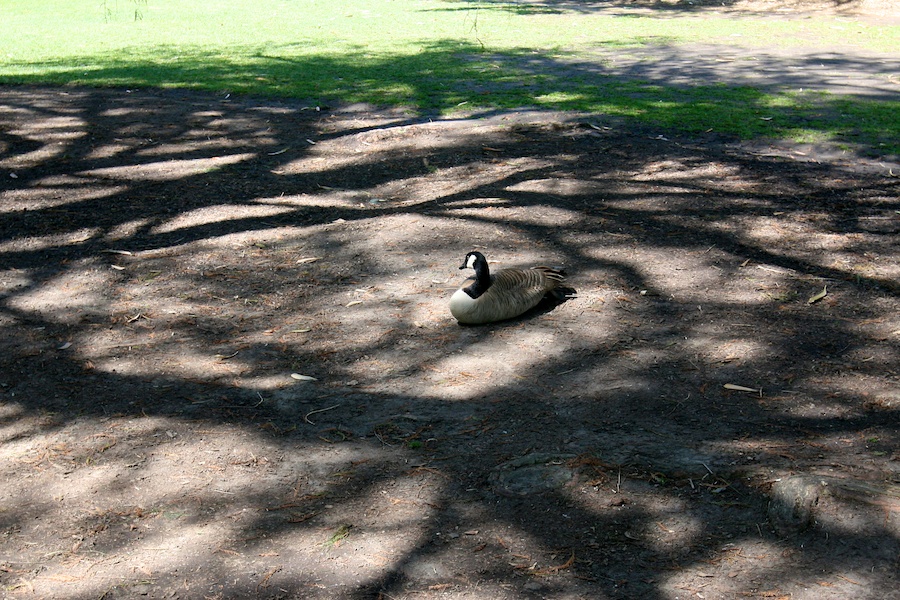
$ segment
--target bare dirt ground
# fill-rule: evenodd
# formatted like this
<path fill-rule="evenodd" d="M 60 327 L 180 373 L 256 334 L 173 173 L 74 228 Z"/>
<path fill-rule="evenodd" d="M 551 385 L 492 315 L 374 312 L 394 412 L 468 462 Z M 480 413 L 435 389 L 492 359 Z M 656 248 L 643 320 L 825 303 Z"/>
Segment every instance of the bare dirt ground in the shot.
<path fill-rule="evenodd" d="M 584 116 L 512 113 L 433 121 L 397 112 L 159 91 L 1 88 L 0 110 L 0 596 L 12 598 L 647 598 L 900 599 L 900 245 L 900 168 L 887 157 L 842 150 L 676 137 Z M 566 266 L 579 297 L 500 325 L 461 328 L 448 314 L 446 300 L 465 275 L 456 267 L 471 248 L 484 250 L 494 267 L 543 263 Z"/>

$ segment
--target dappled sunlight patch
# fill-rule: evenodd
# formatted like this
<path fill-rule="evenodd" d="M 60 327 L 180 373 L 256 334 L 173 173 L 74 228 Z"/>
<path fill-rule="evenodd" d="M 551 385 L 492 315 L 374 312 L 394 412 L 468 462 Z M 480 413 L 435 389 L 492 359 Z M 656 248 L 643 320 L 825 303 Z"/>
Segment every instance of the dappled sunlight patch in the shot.
<path fill-rule="evenodd" d="M 676 498 L 661 494 L 656 497 L 639 497 L 637 501 L 649 515 L 640 529 L 629 531 L 628 537 L 642 542 L 645 547 L 653 549 L 658 553 L 665 554 L 686 551 L 703 538 L 708 526 L 705 520 L 699 515 L 690 515 L 690 508 Z"/>
<path fill-rule="evenodd" d="M 0 159 L 0 168 L 17 169 L 31 168 L 64 155 L 69 149 L 71 145 L 88 134 L 82 129 L 86 122 L 76 117 L 46 117 L 42 120 L 35 122 L 30 121 L 27 114 L 23 114 L 21 122 L 24 126 L 14 126 L 5 130 L 8 135 L 20 136 L 27 140 L 34 140 L 39 147 L 30 151 L 12 154 L 9 158 Z"/>
<path fill-rule="evenodd" d="M 573 92 L 566 92 L 558 91 L 545 94 L 536 95 L 534 99 L 536 103 L 549 105 L 554 107 L 561 105 L 565 108 L 567 104 L 577 104 L 585 99 L 587 95 L 583 93 Z"/>
<path fill-rule="evenodd" d="M 288 564 L 282 576 L 302 581 L 315 566 L 318 581 L 334 587 L 372 580 L 403 563 L 419 545 L 440 505 L 446 478 L 433 469 L 408 469 L 392 452 L 366 444 L 344 444 L 309 457 L 301 444 L 286 453 L 281 445 L 268 442 L 243 428 L 161 417 L 87 419 L 63 427 L 52 435 L 39 433 L 24 441 L 2 444 L 0 474 L 8 484 L 0 492 L 0 515 L 17 519 L 17 526 L 4 532 L 12 541 L 23 545 L 13 563 L 42 560 L 42 573 L 29 579 L 29 587 L 38 594 L 52 587 L 54 597 L 104 594 L 113 578 L 122 589 L 137 589 L 159 575 L 186 576 L 199 564 L 205 572 L 232 572 L 229 581 L 253 590 L 273 564 Z M 381 478 L 366 492 L 368 466 L 397 469 L 393 477 Z M 23 542 L 36 535 L 53 537 L 56 543 L 37 547 Z M 27 467 L 29 477 L 10 480 L 11 468 Z M 347 494 L 345 485 L 358 482 L 360 495 Z"/>
<path fill-rule="evenodd" d="M 9 270 L 0 271 L 0 293 L 9 294 L 15 290 L 20 288 L 24 288 L 30 285 L 34 281 L 27 270 L 11 269 Z"/>
<path fill-rule="evenodd" d="M 16 135 L 26 136 L 30 132 L 39 132 L 43 135 L 50 134 L 55 130 L 82 129 L 86 124 L 85 120 L 77 116 L 78 110 L 65 109 L 51 103 L 35 102 L 33 98 L 26 102 L 23 98 L 16 98 L 11 100 L 12 104 L 0 104 L 0 115 L 15 122 L 16 126 L 8 130 Z"/>
<path fill-rule="evenodd" d="M 359 126 L 348 131 L 326 131 L 315 139 L 307 140 L 310 146 L 302 158 L 293 159 L 278 166 L 276 173 L 288 175 L 325 172 L 343 169 L 352 164 L 356 168 L 399 156 L 405 156 L 413 160 L 421 160 L 423 173 L 431 170 L 428 158 L 431 154 L 472 144 L 485 144 L 486 139 L 498 144 L 511 139 L 509 131 L 504 131 L 502 124 L 494 123 L 485 124 L 483 120 L 450 119 L 433 122 L 419 122 L 410 124 L 409 119 L 375 120 L 362 118 L 358 122 Z"/>
<path fill-rule="evenodd" d="M 432 302 L 436 299 L 432 290 L 434 286 L 430 282 L 411 278 L 405 280 L 397 278 L 366 287 L 358 287 L 348 291 L 341 297 L 334 298 L 336 302 L 341 304 L 340 313 L 341 326 L 354 331 L 361 331 L 355 341 L 361 347 L 377 347 L 385 335 L 392 339 L 399 335 L 416 335 L 418 329 L 435 325 L 439 322 L 434 318 Z"/>
<path fill-rule="evenodd" d="M 331 198 L 345 200 L 347 204 L 371 210 L 394 209 L 399 206 L 406 208 L 427 203 L 439 203 L 449 208 L 467 205 L 472 199 L 465 197 L 465 190 L 479 190 L 501 181 L 524 168 L 539 168 L 538 164 L 531 166 L 521 164 L 522 159 L 515 159 L 496 165 L 481 161 L 458 166 L 445 166 L 438 168 L 431 165 L 425 158 L 422 164 L 422 174 L 404 177 L 386 177 L 384 183 L 376 183 L 363 190 L 348 190 L 324 188 L 330 192 L 326 200 L 320 202 L 321 195 L 312 196 L 312 200 L 304 198 L 299 202 L 328 206 Z M 283 202 L 283 197 L 271 202 Z M 463 196 L 460 200 L 446 200 Z M 277 176 L 285 173 L 276 171 Z M 504 199 L 497 199 L 502 202 L 509 202 Z"/>
<path fill-rule="evenodd" d="M 108 117 L 112 117 L 116 118 L 129 116 L 140 117 L 143 111 L 141 107 L 136 106 L 130 107 L 122 106 L 120 107 L 104 109 L 99 116 Z"/>
<path fill-rule="evenodd" d="M 452 214 L 457 217 L 467 217 L 507 224 L 549 226 L 564 226 L 578 223 L 583 217 L 577 212 L 544 205 L 538 208 L 532 207 L 526 210 L 518 206 L 489 206 L 481 208 L 455 208 Z"/>
<path fill-rule="evenodd" d="M 258 365 L 261 357 L 265 365 L 265 352 L 254 348 L 250 341 L 235 339 L 224 334 L 233 329 L 233 325 L 220 308 L 205 308 L 211 314 L 199 322 L 191 315 L 199 309 L 176 300 L 167 305 L 168 312 L 158 312 L 157 305 L 145 302 L 139 295 L 132 299 L 127 291 L 124 296 L 116 298 L 108 310 L 100 319 L 105 326 L 88 328 L 71 340 L 70 350 L 94 370 L 119 376 L 145 378 L 170 377 L 196 381 L 226 381 L 238 377 L 256 378 L 268 373 Z M 222 331 L 222 337 L 212 340 L 204 338 L 204 334 L 216 330 Z M 274 341 L 270 335 L 263 343 Z M 142 293 L 139 285 L 136 294 Z"/>
<path fill-rule="evenodd" d="M 510 207 L 516 204 L 510 197 L 475 197 L 445 203 L 445 206 L 457 209 L 474 209 L 498 207 Z"/>
<path fill-rule="evenodd" d="M 751 364 L 755 361 L 771 360 L 773 351 L 769 345 L 758 337 L 752 325 L 748 323 L 745 327 L 730 327 L 727 331 L 717 332 L 705 332 L 701 330 L 695 331 L 693 336 L 681 343 L 684 350 L 689 351 L 691 356 L 709 365 L 736 363 Z M 746 331 L 746 337 L 736 338 L 732 337 L 734 329 Z"/>
<path fill-rule="evenodd" d="M 131 152 L 139 145 L 139 141 L 131 144 L 125 143 L 112 143 L 92 148 L 85 158 L 88 160 L 104 160 L 114 158 L 127 152 Z"/>
<path fill-rule="evenodd" d="M 369 389 L 391 388 L 397 391 L 410 385 L 416 385 L 422 369 L 430 372 L 429 362 L 451 341 L 452 335 L 446 328 L 451 326 L 449 316 L 436 315 L 431 304 L 405 299 L 392 293 L 390 284 L 385 284 L 385 298 L 372 297 L 348 301 L 340 310 L 340 320 L 301 327 L 298 334 L 285 336 L 285 342 L 294 349 L 287 351 L 287 355 L 296 355 L 295 365 L 305 374 L 314 375 L 326 385 L 362 385 Z M 328 357 L 337 352 L 342 357 L 338 364 L 317 362 L 316 356 Z M 336 343 L 335 336 L 346 341 Z"/>
<path fill-rule="evenodd" d="M 0 168 L 7 169 L 27 169 L 64 155 L 67 149 L 66 145 L 62 143 L 44 145 L 38 150 L 30 152 L 18 154 L 12 157 L 0 160 Z"/>
<path fill-rule="evenodd" d="M 85 130 L 88 124 L 86 120 L 78 116 L 55 115 L 57 116 L 44 116 L 36 121 L 22 121 L 29 124 L 21 128 L 13 129 L 12 133 L 25 136 L 38 135 L 43 139 L 51 139 L 55 141 L 62 139 L 69 139 L 82 136 L 87 134 Z"/>
<path fill-rule="evenodd" d="M 328 152 L 328 146 L 334 142 L 321 141 L 317 143 L 318 149 L 307 152 L 304 156 L 278 165 L 271 172 L 277 175 L 290 176 L 303 174 L 326 173 L 336 168 L 359 165 L 361 161 L 360 156 L 353 154 L 349 154 L 337 159 Z"/>
<path fill-rule="evenodd" d="M 643 170 L 632 177 L 636 181 L 651 181 L 684 180 L 696 186 L 696 180 L 710 178 L 718 180 L 723 178 L 740 174 L 740 167 L 715 161 L 708 161 L 698 162 L 694 160 L 686 161 L 675 159 L 667 159 L 665 160 L 651 161 L 643 165 Z"/>
<path fill-rule="evenodd" d="M 808 408 L 813 411 L 829 406 L 841 407 L 851 415 L 869 412 L 876 414 L 883 412 L 889 413 L 900 408 L 900 389 L 882 379 L 889 362 L 865 361 L 862 365 L 870 367 L 868 373 L 863 369 L 849 371 L 841 376 L 809 378 L 804 382 L 804 387 L 808 390 L 803 397 L 809 399 Z"/>
<path fill-rule="evenodd" d="M 109 271 L 98 268 L 90 261 L 86 261 L 79 265 L 73 265 L 63 273 L 17 294 L 6 301 L 8 306 L 17 310 L 34 315 L 38 315 L 50 322 L 76 324 L 87 314 L 99 314 L 104 312 L 110 303 L 112 282 L 115 276 Z"/>
<path fill-rule="evenodd" d="M 105 596 L 110 588 L 109 580 L 117 581 L 116 587 L 138 595 L 146 595 L 147 582 L 163 574 L 179 573 L 189 570 L 196 561 L 203 560 L 204 570 L 208 572 L 212 570 L 230 571 L 223 553 L 218 555 L 226 540 L 235 535 L 237 527 L 231 520 L 223 520 L 213 524 L 199 523 L 177 523 L 178 515 L 186 514 L 180 506 L 162 507 L 162 513 L 146 509 L 140 506 L 116 505 L 85 515 L 84 525 L 77 529 L 70 544 L 58 552 L 67 562 L 45 562 L 43 573 L 31 581 L 31 589 L 38 593 L 46 589 L 53 589 L 55 597 Z M 115 556 L 114 562 L 104 557 Z M 129 573 L 132 577 L 123 577 L 122 573 Z M 128 540 L 122 545 L 121 537 Z M 175 521 L 177 527 L 168 521 Z"/>
<path fill-rule="evenodd" d="M 739 217 L 723 219 L 709 226 L 713 229 L 722 231 L 741 239 L 750 247 L 761 247 L 774 256 L 787 257 L 837 271 L 859 276 L 892 279 L 900 272 L 897 262 L 888 258 L 889 254 L 883 234 L 876 231 L 864 231 L 837 232 L 833 231 L 832 217 L 823 214 L 807 213 L 803 215 Z M 878 223 L 882 228 L 887 219 L 879 215 L 870 219 L 858 218 L 859 223 Z"/>
<path fill-rule="evenodd" d="M 877 252 L 869 253 L 865 251 L 861 257 L 855 246 L 844 252 L 835 252 L 830 261 L 823 256 L 820 262 L 825 266 L 849 273 L 854 277 L 860 277 L 881 279 L 887 281 L 900 281 L 900 263 L 890 256 Z"/>
<path fill-rule="evenodd" d="M 357 253 L 357 258 L 364 258 L 367 266 L 354 277 L 367 285 L 384 285 L 385 293 L 427 300 L 432 300 L 432 288 L 459 277 L 460 282 L 465 276 L 458 269 L 460 261 L 482 233 L 479 226 L 468 221 L 423 214 L 414 211 L 375 215 L 357 222 L 356 227 L 346 229 L 342 223 L 334 226 L 333 235 L 351 235 L 353 251 Z M 330 265 L 336 258 L 327 257 L 317 265 Z M 348 286 L 345 292 L 350 293 L 361 286 Z M 495 231 L 494 224 L 489 224 L 489 231 Z"/>
<path fill-rule="evenodd" d="M 543 327 L 539 330 L 529 331 L 519 330 L 514 337 L 502 332 L 480 340 L 472 340 L 464 351 L 437 358 L 424 370 L 422 381 L 415 387 L 424 386 L 430 397 L 463 400 L 490 394 L 500 388 L 526 388 L 541 387 L 539 372 L 533 365 L 555 361 L 565 350 L 566 344 L 562 342 L 562 333 Z M 498 353 L 509 357 L 509 349 L 514 355 L 501 363 L 496 360 Z M 460 332 L 468 338 L 468 333 Z"/>
<path fill-rule="evenodd" d="M 238 154 L 194 159 L 181 159 L 163 160 L 155 162 L 94 169 L 81 172 L 81 174 L 106 179 L 149 181 L 170 181 L 200 175 L 231 165 L 246 161 L 255 157 L 256 153 L 242 153 Z"/>
<path fill-rule="evenodd" d="M 505 188 L 509 191 L 514 192 L 527 192 L 568 196 L 578 196 L 582 195 L 595 194 L 604 190 L 604 186 L 600 182 L 588 180 L 580 180 L 568 178 L 554 178 L 552 179 L 534 179 L 520 182 Z"/>
<path fill-rule="evenodd" d="M 614 260 L 641 275 L 642 281 L 650 293 L 681 302 L 691 302 L 701 306 L 705 303 L 717 303 L 733 301 L 732 293 L 737 295 L 739 300 L 747 300 L 744 290 L 734 290 L 724 285 L 733 277 L 726 271 L 708 266 L 714 259 L 706 250 L 674 252 L 666 253 L 663 257 L 652 251 L 635 245 L 628 240 L 614 239 L 602 248 L 587 248 L 585 253 L 603 260 Z"/>
<path fill-rule="evenodd" d="M 795 216 L 785 218 L 779 215 L 768 217 L 743 217 L 721 220 L 713 226 L 718 229 L 727 229 L 742 238 L 757 244 L 763 245 L 773 250 L 777 248 L 794 253 L 809 252 L 815 250 L 833 252 L 842 250 L 857 242 L 852 236 L 840 233 L 826 233 L 821 231 L 821 226 L 825 219 L 819 220 L 814 216 L 807 215 L 800 219 Z M 790 244 L 784 243 L 790 239 Z"/>
<path fill-rule="evenodd" d="M 900 364 L 900 344 L 884 343 L 892 338 L 900 340 L 900 334 L 893 333 L 886 336 L 877 331 L 868 338 L 867 343 L 862 343 L 847 351 L 845 358 L 849 363 L 856 364 L 859 370 L 864 370 L 866 365 L 871 365 L 869 371 L 876 372 L 881 370 L 883 365 Z"/>
<path fill-rule="evenodd" d="M 104 239 L 109 242 L 124 241 L 128 241 L 141 231 L 149 228 L 154 220 L 150 218 L 140 218 L 120 223 L 109 229 L 105 234 Z"/>
<path fill-rule="evenodd" d="M 150 233 L 157 235 L 195 227 L 200 227 L 214 223 L 264 218 L 291 212 L 292 208 L 281 206 L 223 205 L 216 205 L 184 212 L 173 219 L 155 226 Z"/>
<path fill-rule="evenodd" d="M 353 246 L 356 252 L 371 253 L 369 274 L 384 274 L 372 279 L 361 273 L 343 287 L 328 287 L 325 293 L 316 290 L 316 280 L 344 275 L 346 260 L 305 246 L 300 230 L 280 229 L 253 234 L 237 234 L 180 247 L 127 254 L 108 254 L 116 269 L 99 268 L 114 277 L 113 292 L 101 314 L 82 306 L 81 314 L 102 325 L 90 327 L 71 339 L 70 352 L 95 372 L 142 379 L 169 378 L 213 382 L 261 392 L 299 385 L 289 377 L 294 373 L 314 376 L 324 385 L 333 386 L 352 381 L 388 383 L 395 376 L 403 378 L 453 339 L 448 335 L 458 331 L 446 307 L 446 300 L 462 279 L 456 254 L 423 262 L 422 256 L 404 249 L 416 243 L 426 244 L 443 220 L 421 218 L 421 241 L 409 235 L 407 215 L 386 218 L 376 224 L 382 235 L 365 237 Z M 234 288 L 234 282 L 250 278 L 257 282 L 249 287 Z M 333 232 L 325 225 L 320 235 L 338 235 L 343 228 L 336 224 Z M 427 340 L 440 342 L 424 354 L 420 353 Z M 435 279 L 435 269 L 445 269 L 443 284 Z M 339 342 L 349 335 L 352 331 L 353 343 Z"/>
<path fill-rule="evenodd" d="M 316 587 L 336 595 L 342 591 L 378 585 L 385 575 L 399 572 L 410 578 L 442 583 L 459 575 L 459 566 L 454 566 L 452 550 L 435 552 L 436 556 L 420 554 L 420 549 L 433 543 L 433 517 L 439 514 L 442 505 L 438 497 L 443 487 L 442 482 L 424 482 L 418 477 L 400 476 L 384 483 L 384 489 L 372 491 L 372 495 L 356 500 L 344 507 L 335 507 L 321 518 L 317 518 L 307 527 L 297 527 L 278 538 L 260 543 L 259 550 L 280 546 L 290 548 L 300 562 L 316 566 Z M 292 570 L 292 577 L 302 576 L 303 570 Z"/>
<path fill-rule="evenodd" d="M 861 404 L 834 394 L 823 395 L 806 393 L 802 394 L 781 394 L 776 390 L 774 396 L 766 399 L 766 406 L 771 410 L 776 410 L 785 415 L 800 419 L 812 421 L 823 419 L 852 419 L 860 414 Z M 803 380 L 804 388 L 817 388 L 815 380 Z"/>
<path fill-rule="evenodd" d="M 173 341 L 157 340 L 148 335 L 142 339 L 133 337 L 105 348 L 89 343 L 72 347 L 98 371 L 125 377 L 167 377 L 197 381 L 221 381 L 256 372 L 257 365 L 242 359 L 238 351 L 225 354 L 196 342 L 190 343 L 185 338 Z M 177 347 L 179 352 L 172 352 Z"/>
<path fill-rule="evenodd" d="M 497 182 L 509 175 L 505 170 L 495 168 L 480 161 L 466 165 L 446 167 L 419 176 L 406 179 L 394 179 L 371 189 L 374 197 L 393 200 L 405 207 L 428 203 L 440 204 L 450 208 L 469 200 L 455 201 L 446 201 L 448 197 L 466 196 L 465 191 L 470 190 L 476 192 Z"/>
<path fill-rule="evenodd" d="M 13 213 L 26 210 L 31 211 L 52 209 L 69 205 L 76 207 L 82 202 L 107 198 L 123 193 L 128 188 L 124 186 L 111 186 L 105 183 L 101 185 L 87 185 L 83 179 L 69 178 L 64 182 L 60 182 L 57 178 L 38 181 L 34 187 L 3 191 L 0 195 L 0 213 Z"/>
<path fill-rule="evenodd" d="M 486 134 L 495 143 L 500 143 L 510 134 L 495 126 L 484 128 L 465 123 L 466 131 L 450 137 L 445 134 L 430 134 L 435 125 L 426 123 L 396 128 L 380 129 L 356 134 L 357 139 L 339 139 L 340 145 L 358 143 L 357 155 L 347 155 L 342 159 L 333 152 L 326 152 L 329 141 L 318 142 L 308 155 L 274 169 L 273 173 L 286 176 L 301 173 L 313 173 L 341 168 L 341 159 L 359 169 L 363 165 L 402 155 L 421 165 L 421 174 L 407 177 L 385 177 L 383 183 L 376 183 L 364 191 L 344 192 L 367 208 L 394 207 L 398 202 L 405 206 L 435 201 L 448 196 L 457 196 L 465 189 L 476 189 L 484 187 L 508 177 L 510 173 L 546 166 L 546 162 L 520 157 L 508 159 L 501 162 L 482 160 L 460 165 L 455 164 L 445 165 L 446 158 L 431 156 L 437 151 L 461 143 L 486 143 L 476 135 L 483 129 L 490 129 Z M 497 150 L 488 145 L 488 152 Z"/>
<path fill-rule="evenodd" d="M 319 194 L 306 194 L 265 198 L 257 198 L 250 201 L 263 205 L 287 207 L 346 208 L 357 208 L 361 203 L 365 203 L 371 196 L 367 193 L 339 190 L 324 191 Z"/>
<path fill-rule="evenodd" d="M 191 122 L 198 125 L 202 122 L 202 127 L 194 131 L 196 136 L 207 137 L 214 133 L 224 136 L 233 136 L 251 139 L 255 136 L 260 136 L 264 139 L 269 139 L 272 130 L 268 122 L 264 119 L 254 115 L 245 115 L 228 110 L 224 111 L 201 111 L 193 113 L 190 118 Z"/>
<path fill-rule="evenodd" d="M 716 191 L 730 194 L 754 192 L 761 187 L 760 182 L 748 177 L 740 166 L 716 161 L 707 161 L 669 159 L 658 161 L 652 161 L 644 165 L 643 169 L 632 174 L 629 179 L 633 181 L 651 185 L 653 193 L 664 193 L 681 194 L 699 191 L 705 192 Z M 769 206 L 768 199 L 748 197 L 746 198 L 728 198 L 732 202 L 752 206 Z M 670 186 L 660 185 L 668 182 L 681 185 Z M 693 203 L 697 201 L 695 197 L 688 198 Z"/>
<path fill-rule="evenodd" d="M 17 238 L 0 243 L 0 254 L 36 251 L 56 247 L 75 246 L 97 237 L 103 232 L 100 228 L 83 228 L 65 233 L 43 236 L 35 236 L 24 238 Z"/>
<path fill-rule="evenodd" d="M 785 548 L 781 544 L 771 541 L 749 538 L 722 544 L 710 550 L 706 559 L 660 573 L 661 580 L 659 586 L 662 597 L 671 600 L 693 597 L 698 598 L 707 598 L 705 591 L 712 582 L 716 582 L 716 593 L 734 594 L 739 596 L 749 589 L 757 589 L 760 581 L 764 581 L 767 576 L 789 569 Z M 783 591 L 767 591 L 761 596 L 768 597 L 771 593 L 772 597 L 794 596 Z"/>
<path fill-rule="evenodd" d="M 115 463 L 130 453 L 119 445 L 119 441 L 158 436 L 166 426 L 165 420 L 150 418 L 136 420 L 113 420 L 105 423 L 95 422 L 79 422 L 63 426 L 56 432 L 56 422 L 46 422 L 32 415 L 23 415 L 23 421 L 30 421 L 33 426 L 30 436 L 13 442 L 5 442 L 0 448 L 7 469 L 16 464 L 27 465 L 32 473 L 32 477 L 42 481 L 41 489 L 44 496 L 60 503 L 93 497 L 99 490 L 116 485 L 123 467 Z M 24 497 L 29 486 L 27 481 L 13 482 L 6 477 L 5 491 L 10 495 L 5 500 Z"/>
<path fill-rule="evenodd" d="M 694 187 L 685 183 L 671 182 L 664 183 L 650 182 L 630 182 L 626 184 L 611 184 L 605 188 L 601 203 L 606 207 L 620 210 L 627 214 L 635 214 L 637 219 L 639 215 L 658 213 L 666 215 L 675 215 L 674 209 L 681 207 L 690 207 L 696 205 L 696 198 L 692 195 L 697 191 Z"/>

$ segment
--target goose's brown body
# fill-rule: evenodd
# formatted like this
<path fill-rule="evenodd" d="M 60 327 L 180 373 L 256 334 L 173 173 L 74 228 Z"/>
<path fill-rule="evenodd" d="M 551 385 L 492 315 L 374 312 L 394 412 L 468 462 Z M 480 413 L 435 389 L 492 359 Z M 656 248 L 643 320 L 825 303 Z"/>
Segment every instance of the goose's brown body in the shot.
<path fill-rule="evenodd" d="M 483 324 L 513 318 L 522 314 L 534 307 L 549 293 L 556 289 L 565 281 L 564 274 L 559 270 L 540 266 L 524 269 L 502 269 L 492 275 L 489 271 L 487 262 L 483 255 L 477 252 L 470 252 L 460 268 L 472 267 L 476 272 L 474 280 L 471 284 L 456 291 L 450 299 L 450 311 L 459 322 L 465 324 Z"/>

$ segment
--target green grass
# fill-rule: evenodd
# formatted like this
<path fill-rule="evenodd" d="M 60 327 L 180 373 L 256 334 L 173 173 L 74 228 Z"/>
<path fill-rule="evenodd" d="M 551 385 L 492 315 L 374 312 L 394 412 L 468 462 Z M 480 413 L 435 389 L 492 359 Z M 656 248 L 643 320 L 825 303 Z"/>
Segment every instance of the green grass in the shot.
<path fill-rule="evenodd" d="M 860 100 L 854 97 L 727 85 L 679 86 L 665 82 L 621 79 L 603 66 L 616 52 L 654 48 L 677 57 L 677 46 L 697 42 L 763 50 L 773 44 L 819 51 L 848 45 L 876 52 L 900 51 L 900 28 L 832 18 L 785 20 L 671 13 L 660 16 L 619 16 L 596 12 L 568 12 L 511 2 L 475 3 L 462 0 L 385 0 L 330 2 L 322 0 L 227 0 L 184 2 L 177 0 L 46 0 L 39 2 L 0 0 L 5 25 L 0 30 L 0 83 L 61 84 L 132 87 L 185 87 L 212 91 L 301 98 L 316 103 L 365 102 L 446 113 L 460 109 L 539 107 L 602 113 L 691 133 L 713 131 L 747 139 L 768 136 L 810 141 L 835 140 L 881 154 L 900 153 L 899 102 L 893 99 Z"/>

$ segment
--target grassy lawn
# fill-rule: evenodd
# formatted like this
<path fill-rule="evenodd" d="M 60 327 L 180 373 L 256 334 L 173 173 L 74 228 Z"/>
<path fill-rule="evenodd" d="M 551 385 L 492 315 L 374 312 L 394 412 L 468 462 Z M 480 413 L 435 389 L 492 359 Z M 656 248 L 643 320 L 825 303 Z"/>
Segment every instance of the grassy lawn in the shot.
<path fill-rule="evenodd" d="M 880 26 L 845 18 L 772 19 L 672 12 L 645 15 L 563 11 L 517 2 L 470 2 L 463 0 L 395 0 L 328 2 L 321 0 L 225 0 L 189 2 L 174 0 L 51 0 L 38 2 L 0 0 L 5 25 L 0 30 L 0 83 L 36 83 L 118 86 L 186 87 L 223 92 L 294 97 L 316 103 L 365 102 L 443 113 L 463 109 L 536 107 L 604 113 L 692 133 L 712 131 L 748 138 L 767 136 L 813 141 L 830 139 L 880 154 L 900 152 L 900 102 L 892 99 L 868 99 L 788 89 L 716 84 L 676 85 L 665 79 L 622 78 L 604 64 L 616 52 L 657 48 L 668 55 L 677 55 L 679 46 L 699 42 L 734 48 L 739 51 L 791 46 L 813 53 L 840 47 L 885 53 L 900 52 L 900 27 Z"/>

